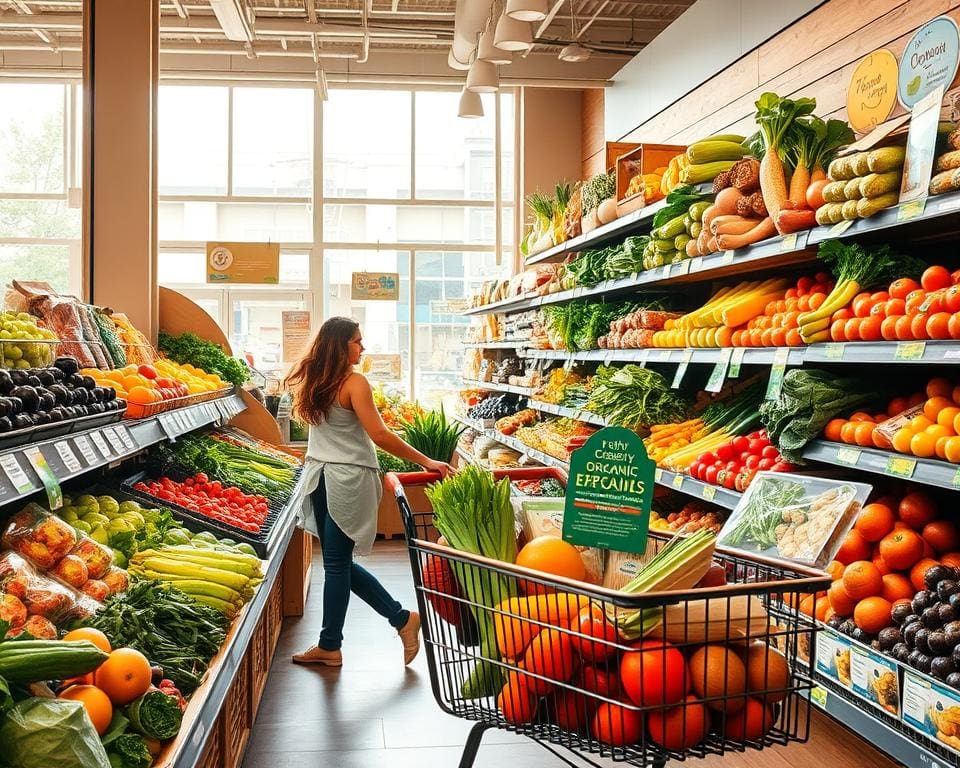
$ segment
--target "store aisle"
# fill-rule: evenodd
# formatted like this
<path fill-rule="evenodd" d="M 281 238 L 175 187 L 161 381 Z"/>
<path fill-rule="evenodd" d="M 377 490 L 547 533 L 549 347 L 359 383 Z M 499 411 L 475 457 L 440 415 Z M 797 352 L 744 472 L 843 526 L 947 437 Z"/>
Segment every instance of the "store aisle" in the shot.
<path fill-rule="evenodd" d="M 361 601 L 352 602 L 345 631 L 344 666 L 339 670 L 296 666 L 288 661 L 292 653 L 315 642 L 320 626 L 320 607 L 323 572 L 317 555 L 306 617 L 286 620 L 248 749 L 243 768 L 312 768 L 323 764 L 346 768 L 415 768 L 457 765 L 470 724 L 443 714 L 434 702 L 423 652 L 408 670 L 403 668 L 400 643 L 393 630 Z M 810 763 L 843 765 L 847 768 L 892 768 L 895 764 L 835 722 L 817 714 L 813 724 L 813 737 L 808 744 L 692 761 L 703 768 L 782 768 Z M 557 768 L 562 764 L 538 745 L 504 732 L 486 732 L 476 768 L 500 768 L 507 761 L 529 768 Z M 400 541 L 379 542 L 367 564 L 403 604 L 413 607 L 415 601 L 406 550 Z"/>

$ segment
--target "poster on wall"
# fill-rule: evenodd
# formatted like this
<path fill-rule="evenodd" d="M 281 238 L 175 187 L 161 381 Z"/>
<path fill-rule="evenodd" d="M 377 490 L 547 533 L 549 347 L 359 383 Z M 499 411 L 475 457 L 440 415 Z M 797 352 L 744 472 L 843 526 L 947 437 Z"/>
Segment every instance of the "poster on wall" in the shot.
<path fill-rule="evenodd" d="M 282 362 L 292 362 L 298 360 L 305 352 L 310 339 L 310 311 L 282 311 L 281 315 L 282 341 Z"/>
<path fill-rule="evenodd" d="M 372 381 L 389 382 L 400 381 L 402 376 L 401 359 L 400 354 L 368 354 L 362 358 L 360 364 L 360 372 Z"/>
<path fill-rule="evenodd" d="M 857 65 L 851 77 L 847 93 L 847 109 L 849 122 L 855 133 L 866 133 L 885 121 L 894 109 L 897 99 L 898 63 L 894 54 L 886 49 L 878 49 L 866 55 Z"/>
<path fill-rule="evenodd" d="M 912 110 L 915 105 L 939 87 L 947 92 L 956 75 L 960 58 L 960 32 L 955 21 L 950 16 L 941 16 L 932 20 L 919 29 L 908 42 L 901 57 L 898 81 L 898 99 L 907 110 Z"/>
<path fill-rule="evenodd" d="M 206 242 L 207 267 L 206 272 L 206 283 L 275 284 L 279 283 L 279 243 L 229 242 Z"/>
<path fill-rule="evenodd" d="M 363 272 L 352 272 L 351 299 L 357 301 L 370 300 L 399 301 L 399 273 Z"/>

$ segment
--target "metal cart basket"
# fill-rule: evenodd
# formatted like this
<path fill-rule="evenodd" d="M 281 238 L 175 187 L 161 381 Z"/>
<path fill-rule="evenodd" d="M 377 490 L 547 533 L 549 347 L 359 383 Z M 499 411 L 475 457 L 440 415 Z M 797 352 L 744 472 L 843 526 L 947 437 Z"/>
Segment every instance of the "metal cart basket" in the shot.
<path fill-rule="evenodd" d="M 531 737 L 567 765 L 599 765 L 592 757 L 638 766 L 664 765 L 667 761 L 807 741 L 810 724 L 809 694 L 816 657 L 816 621 L 798 608 L 802 597 L 827 590 L 830 578 L 821 572 L 717 549 L 713 562 L 721 565 L 728 584 L 689 592 L 629 593 L 556 577 L 442 546 L 422 488 L 440 478 L 428 472 L 386 475 L 404 522 L 432 689 L 438 705 L 448 714 L 474 721 L 459 767 L 472 767 L 484 732 L 495 727 Z M 628 639 L 615 626 L 631 628 L 650 617 L 645 634 Z M 530 478 L 529 470 L 495 471 L 497 478 Z M 474 579 L 474 590 L 459 589 L 466 579 Z M 656 539 L 652 547 L 661 548 L 667 539 Z M 466 596 L 484 594 L 483 602 Z"/>

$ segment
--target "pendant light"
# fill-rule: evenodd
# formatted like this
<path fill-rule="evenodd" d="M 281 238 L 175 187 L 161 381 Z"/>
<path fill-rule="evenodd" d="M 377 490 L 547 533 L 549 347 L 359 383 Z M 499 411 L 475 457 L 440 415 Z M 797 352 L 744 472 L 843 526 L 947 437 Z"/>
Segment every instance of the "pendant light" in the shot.
<path fill-rule="evenodd" d="M 547 0 L 508 0 L 505 13 L 511 18 L 519 21 L 528 22 L 541 21 L 545 19 L 548 11 L 547 6 Z"/>
<path fill-rule="evenodd" d="M 479 94 L 471 91 L 464 87 L 461 93 L 459 103 L 458 116 L 462 118 L 482 118 L 484 114 L 481 98 Z"/>
<path fill-rule="evenodd" d="M 558 58 L 562 61 L 572 63 L 578 63 L 588 60 L 592 54 L 591 50 L 581 45 L 577 42 L 580 35 L 576 30 L 576 18 L 575 14 L 574 1 L 571 0 L 570 4 L 571 16 L 571 34 L 572 42 L 561 50 Z"/>
<path fill-rule="evenodd" d="M 494 43 L 494 30 L 489 27 L 482 34 L 480 38 L 477 59 L 496 65 L 508 65 L 512 63 L 513 59 L 513 53 L 500 49 Z"/>
<path fill-rule="evenodd" d="M 521 22 L 503 14 L 497 22 L 494 39 L 494 43 L 496 47 L 506 51 L 517 52 L 527 51 L 533 47 L 532 31 L 528 22 Z"/>
<path fill-rule="evenodd" d="M 475 94 L 486 93 L 493 93 L 497 91 L 499 87 L 499 79 L 496 65 L 486 61 L 476 60 L 472 64 L 467 77 L 465 89 Z"/>

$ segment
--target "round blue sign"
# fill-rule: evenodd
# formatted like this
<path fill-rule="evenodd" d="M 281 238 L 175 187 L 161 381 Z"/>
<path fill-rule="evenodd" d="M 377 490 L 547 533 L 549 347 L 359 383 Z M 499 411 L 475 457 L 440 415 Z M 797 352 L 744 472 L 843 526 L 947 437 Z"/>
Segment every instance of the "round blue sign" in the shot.
<path fill-rule="evenodd" d="M 941 16 L 932 20 L 918 30 L 908 42 L 901 57 L 898 82 L 898 99 L 907 110 L 911 110 L 916 103 L 941 85 L 947 92 L 956 74 L 960 57 L 960 32 L 956 23 L 950 16 Z"/>

